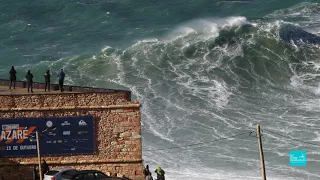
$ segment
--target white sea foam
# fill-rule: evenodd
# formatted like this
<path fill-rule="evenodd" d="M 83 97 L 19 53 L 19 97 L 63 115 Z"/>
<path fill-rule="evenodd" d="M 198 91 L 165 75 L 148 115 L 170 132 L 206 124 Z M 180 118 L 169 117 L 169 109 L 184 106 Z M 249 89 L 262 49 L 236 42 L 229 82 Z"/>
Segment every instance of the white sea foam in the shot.
<path fill-rule="evenodd" d="M 250 24 L 245 17 L 231 17 L 227 18 L 216 18 L 198 19 L 192 20 L 187 22 L 180 25 L 169 33 L 164 37 L 164 40 L 170 40 L 170 41 L 178 39 L 189 35 L 196 34 L 199 41 L 209 40 L 210 39 L 215 38 L 219 36 L 219 32 L 221 28 L 236 26 L 240 26 L 246 24 Z"/>
<path fill-rule="evenodd" d="M 101 51 L 102 53 L 109 49 L 113 48 L 109 46 L 105 46 L 105 47 L 101 49 Z"/>

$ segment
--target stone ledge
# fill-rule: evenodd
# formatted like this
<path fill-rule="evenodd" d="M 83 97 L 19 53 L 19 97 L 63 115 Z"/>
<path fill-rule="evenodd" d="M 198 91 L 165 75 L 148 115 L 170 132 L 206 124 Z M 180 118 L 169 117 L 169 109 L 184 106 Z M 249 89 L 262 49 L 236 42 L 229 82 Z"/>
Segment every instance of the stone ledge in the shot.
<path fill-rule="evenodd" d="M 101 106 L 74 106 L 56 107 L 40 107 L 22 108 L 0 108 L 0 112 L 17 111 L 50 111 L 63 110 L 67 110 L 80 109 L 78 110 L 85 109 L 109 109 L 126 108 L 138 108 L 142 105 L 139 103 L 132 103 L 130 104 L 115 105 Z"/>
<path fill-rule="evenodd" d="M 107 160 L 78 160 L 60 161 L 48 161 L 46 162 L 50 165 L 59 165 L 76 164 L 124 164 L 122 163 L 129 164 L 141 163 L 144 161 L 141 159 L 111 159 Z M 38 161 L 27 161 L 25 162 L 23 161 L 18 163 L 8 162 L 0 162 L 0 166 L 12 166 L 29 165 L 37 165 L 38 163 Z"/>

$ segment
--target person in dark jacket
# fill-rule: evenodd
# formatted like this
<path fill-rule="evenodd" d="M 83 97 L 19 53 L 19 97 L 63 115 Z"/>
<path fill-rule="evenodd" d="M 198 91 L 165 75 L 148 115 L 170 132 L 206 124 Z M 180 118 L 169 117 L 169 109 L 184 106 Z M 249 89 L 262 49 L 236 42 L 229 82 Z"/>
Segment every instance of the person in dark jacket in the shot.
<path fill-rule="evenodd" d="M 16 69 L 15 71 L 14 66 L 12 66 L 10 72 L 9 70 L 10 78 L 10 84 L 9 88 L 10 90 L 13 82 L 13 88 L 15 89 L 16 75 Z"/>
<path fill-rule="evenodd" d="M 60 91 L 63 92 L 64 91 L 63 86 L 65 75 L 64 71 L 63 70 L 62 68 L 61 70 L 58 74 L 57 76 L 59 79 L 59 83 Z"/>
<path fill-rule="evenodd" d="M 145 179 L 146 180 L 152 180 L 153 179 L 151 173 L 149 169 L 149 167 L 147 164 L 146 167 L 143 171 L 143 172 Z"/>
<path fill-rule="evenodd" d="M 48 88 L 48 91 L 50 91 L 50 80 L 51 76 L 49 70 L 46 70 L 48 71 L 44 74 L 45 84 L 45 92 Z"/>
<path fill-rule="evenodd" d="M 42 159 L 41 168 L 42 173 L 42 177 L 44 177 L 44 174 L 48 172 L 49 171 L 49 167 L 45 160 L 46 159 Z"/>
<path fill-rule="evenodd" d="M 26 75 L 27 83 L 28 91 L 29 93 L 29 88 L 33 94 L 33 85 L 32 87 L 33 81 L 33 76 L 31 72 L 30 71 L 29 69 Z"/>
<path fill-rule="evenodd" d="M 39 180 L 38 172 L 37 167 L 38 166 L 34 166 L 33 169 L 33 180 Z"/>
<path fill-rule="evenodd" d="M 157 180 L 165 180 L 165 175 L 164 177 L 165 172 L 159 165 L 155 171 L 157 174 Z"/>

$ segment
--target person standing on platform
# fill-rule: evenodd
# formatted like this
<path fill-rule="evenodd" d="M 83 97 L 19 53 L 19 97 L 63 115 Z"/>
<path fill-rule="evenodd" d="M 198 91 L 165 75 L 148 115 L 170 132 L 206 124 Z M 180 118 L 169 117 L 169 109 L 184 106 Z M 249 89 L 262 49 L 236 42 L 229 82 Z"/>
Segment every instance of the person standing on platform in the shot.
<path fill-rule="evenodd" d="M 50 80 L 51 76 L 49 70 L 46 70 L 48 71 L 44 74 L 45 84 L 45 92 L 48 88 L 48 91 L 50 91 Z"/>
<path fill-rule="evenodd" d="M 60 91 L 63 92 L 64 91 L 63 86 L 65 75 L 64 71 L 63 70 L 62 68 L 61 70 L 58 74 L 57 76 L 59 79 L 59 83 Z"/>
<path fill-rule="evenodd" d="M 30 71 L 29 69 L 26 75 L 27 83 L 28 91 L 28 93 L 30 88 L 31 92 L 32 94 L 33 92 L 33 76 L 31 72 Z"/>
<path fill-rule="evenodd" d="M 16 69 L 15 71 L 14 66 L 12 66 L 10 72 L 9 70 L 10 78 L 10 84 L 9 89 L 11 89 L 12 85 L 13 82 L 13 87 L 15 90 L 16 76 Z"/>

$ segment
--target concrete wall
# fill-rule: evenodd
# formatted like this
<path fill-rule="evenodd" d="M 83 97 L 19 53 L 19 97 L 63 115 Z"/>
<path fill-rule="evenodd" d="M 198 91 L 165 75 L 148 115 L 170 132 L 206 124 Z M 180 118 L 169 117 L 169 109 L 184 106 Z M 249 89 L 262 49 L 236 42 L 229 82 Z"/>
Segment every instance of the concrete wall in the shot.
<path fill-rule="evenodd" d="M 79 116 L 89 115 L 94 116 L 96 137 L 96 154 L 86 155 L 55 156 L 45 157 L 51 168 L 72 167 L 79 169 L 94 169 L 106 172 L 122 174 L 129 178 L 138 180 L 143 179 L 142 172 L 143 168 L 142 161 L 142 150 L 140 116 L 140 104 L 137 102 L 127 102 L 127 100 L 123 99 L 123 95 L 115 93 L 106 94 L 100 93 L 72 94 L 43 95 L 41 94 L 4 96 L 0 95 L 0 102 L 6 102 L 1 104 L 0 113 L 0 118 L 40 117 Z M 37 157 L 18 157 L 14 158 L 0 157 L 0 180 L 2 177 L 6 180 L 17 180 L 22 179 L 27 180 L 32 178 L 32 173 L 31 169 L 33 165 L 37 165 Z"/>

